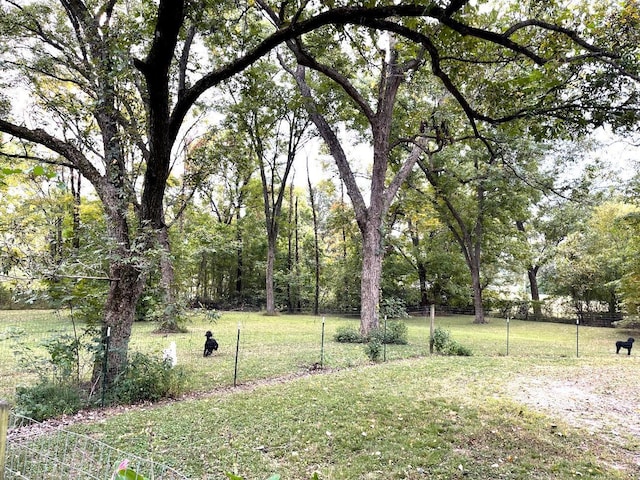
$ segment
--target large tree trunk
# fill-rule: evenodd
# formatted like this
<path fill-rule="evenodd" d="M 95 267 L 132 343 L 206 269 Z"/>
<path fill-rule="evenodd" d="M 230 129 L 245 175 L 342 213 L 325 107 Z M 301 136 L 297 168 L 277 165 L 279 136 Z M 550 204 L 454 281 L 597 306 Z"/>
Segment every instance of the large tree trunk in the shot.
<path fill-rule="evenodd" d="M 483 289 L 481 284 L 480 271 L 479 263 L 478 265 L 474 265 L 470 268 L 472 280 L 473 299 L 475 315 L 474 316 L 474 323 L 478 324 L 482 324 L 486 323 L 483 306 L 482 295 Z"/>
<path fill-rule="evenodd" d="M 113 251 L 111 257 L 115 259 L 110 265 L 109 274 L 110 281 L 108 294 L 104 309 L 104 326 L 110 330 L 110 337 L 109 354 L 106 359 L 107 363 L 106 376 L 103 380 L 107 384 L 111 383 L 126 365 L 128 348 L 137 303 L 143 291 L 146 279 L 146 273 L 134 259 L 134 254 L 131 249 L 131 242 L 127 217 L 127 205 L 118 194 L 116 189 L 102 189 L 102 198 L 106 213 L 109 237 L 112 243 Z M 95 365 L 93 376 L 94 383 L 102 375 L 104 366 Z"/>
<path fill-rule="evenodd" d="M 273 235 L 268 235 L 268 247 L 266 267 L 266 315 L 276 315 L 274 287 L 274 275 L 276 251 L 276 240 Z"/>
<path fill-rule="evenodd" d="M 175 291 L 175 274 L 172 257 L 168 229 L 165 224 L 157 232 L 157 238 L 158 244 L 161 250 L 160 259 L 160 288 L 162 295 L 164 308 L 160 320 L 158 330 L 164 332 L 176 332 L 180 331 L 179 318 L 179 308 L 177 305 Z"/>
<path fill-rule="evenodd" d="M 538 321 L 542 319 L 542 309 L 540 301 L 540 296 L 538 284 L 537 279 L 537 274 L 538 268 L 534 266 L 533 268 L 529 268 L 527 272 L 530 286 L 534 320 Z"/>
<path fill-rule="evenodd" d="M 373 154 L 373 163 L 370 190 L 370 205 L 367 206 L 337 134 L 314 102 L 310 87 L 306 84 L 304 64 L 318 69 L 318 63 L 299 48 L 300 45 L 289 41 L 288 46 L 296 56 L 299 64 L 295 72 L 291 71 L 305 100 L 305 105 L 310 116 L 333 157 L 352 204 L 363 241 L 363 264 L 361 284 L 361 333 L 365 336 L 378 325 L 382 260 L 384 253 L 382 247 L 382 226 L 390 206 L 402 182 L 406 179 L 423 151 L 422 142 L 418 139 L 411 152 L 391 181 L 387 183 L 388 166 L 393 115 L 398 90 L 407 72 L 418 66 L 419 61 L 415 59 L 400 65 L 394 39 L 390 37 L 389 47 L 381 74 L 376 109 L 372 109 L 365 97 L 359 94 L 356 88 L 337 72 L 334 77 L 348 92 L 351 98 L 366 117 L 371 127 Z M 324 65 L 320 70 L 329 71 L 331 67 Z"/>
<path fill-rule="evenodd" d="M 111 266 L 110 273 L 112 278 L 107 299 L 104 310 L 104 324 L 110 331 L 109 354 L 106 359 L 107 365 L 105 382 L 110 385 L 126 364 L 128 348 L 132 327 L 135 317 L 136 306 L 144 287 L 143 274 L 129 263 L 123 262 Z M 94 371 L 94 381 L 103 371 Z"/>
<path fill-rule="evenodd" d="M 372 329 L 378 328 L 379 322 L 380 287 L 382 272 L 382 247 L 381 222 L 369 221 L 366 226 L 363 232 L 363 247 L 362 251 L 363 259 L 361 286 L 361 322 L 360 331 L 363 337 L 368 337 Z"/>

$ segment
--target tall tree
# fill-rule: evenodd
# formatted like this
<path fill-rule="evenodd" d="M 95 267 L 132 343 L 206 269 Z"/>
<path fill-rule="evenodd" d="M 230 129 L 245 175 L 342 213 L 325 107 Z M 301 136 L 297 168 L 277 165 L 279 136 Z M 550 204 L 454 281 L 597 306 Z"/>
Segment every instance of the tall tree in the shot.
<path fill-rule="evenodd" d="M 405 285 L 418 285 L 417 301 L 420 311 L 426 314 L 431 304 L 453 306 L 468 304 L 468 273 L 458 244 L 452 239 L 446 224 L 440 221 L 438 214 L 431 201 L 430 187 L 418 172 L 414 172 L 400 191 L 400 198 L 391 211 L 391 223 L 394 233 L 388 242 L 396 255 L 389 255 L 385 265 L 385 280 L 383 292 L 392 290 L 389 284 L 399 277 Z M 387 270 L 392 262 L 410 266 L 410 270 L 404 274 L 396 272 L 389 280 Z M 402 295 L 407 299 L 407 303 L 417 295 Z"/>
<path fill-rule="evenodd" d="M 588 156 L 598 147 L 590 142 L 582 141 L 578 142 L 556 141 L 539 144 L 542 149 L 532 157 L 540 165 L 538 174 L 530 170 L 526 176 L 521 175 L 532 191 L 530 207 L 523 210 L 521 218 L 515 218 L 516 226 L 523 242 L 516 258 L 521 261 L 526 270 L 531 298 L 534 319 L 538 320 L 542 318 L 542 300 L 538 277 L 542 270 L 555 256 L 557 247 L 569 234 L 577 229 L 588 218 L 591 205 L 600 201 L 601 194 L 597 182 L 601 182 L 607 175 L 607 168 L 600 164 L 599 160 L 589 160 Z M 540 160 L 542 154 L 545 158 Z"/>
<path fill-rule="evenodd" d="M 361 333 L 365 336 L 378 325 L 384 237 L 384 221 L 394 197 L 403 181 L 411 171 L 421 152 L 420 146 L 415 146 L 391 182 L 386 185 L 390 150 L 392 146 L 392 130 L 393 114 L 400 85 L 420 63 L 419 57 L 400 60 L 400 53 L 395 47 L 395 41 L 390 36 L 384 59 L 380 59 L 376 99 L 371 106 L 368 100 L 369 92 L 359 92 L 352 81 L 337 69 L 320 62 L 304 49 L 299 42 L 288 44 L 300 65 L 296 70 L 289 70 L 297 82 L 312 120 L 333 156 L 352 203 L 362 238 L 361 313 Z M 326 116 L 320 113 L 320 107 L 314 102 L 312 92 L 305 77 L 305 69 L 303 65 L 309 65 L 331 78 L 347 93 L 352 102 L 369 124 L 373 154 L 369 202 L 365 202 L 363 191 L 359 187 L 345 148 L 331 126 Z M 367 41 L 372 45 L 376 41 L 375 37 Z"/>
<path fill-rule="evenodd" d="M 560 243 L 553 263 L 547 268 L 545 284 L 553 293 L 567 295 L 572 299 L 576 314 L 582 319 L 590 313 L 605 310 L 609 315 L 609 320 L 619 319 L 622 297 L 621 282 L 631 264 L 629 260 L 637 253 L 628 248 L 634 232 L 627 219 L 637 216 L 639 211 L 636 206 L 614 201 L 610 201 L 597 206 L 588 220 L 580 229 L 571 233 Z"/>
<path fill-rule="evenodd" d="M 496 10 L 483 15 L 466 2 L 451 2 L 431 26 L 422 24 L 417 28 L 385 19 L 370 24 L 392 33 L 392 38 L 405 38 L 422 49 L 404 47 L 406 65 L 397 61 L 402 49 L 390 48 L 375 91 L 363 93 L 350 78 L 354 73 L 340 67 L 359 61 L 369 69 L 376 64 L 375 55 L 365 50 L 378 43 L 347 29 L 312 39 L 291 41 L 287 44 L 301 67 L 294 73 L 305 98 L 312 100 L 311 90 L 304 76 L 304 67 L 316 70 L 337 84 L 350 102 L 350 107 L 368 123 L 374 159 L 369 206 L 365 203 L 353 176 L 353 171 L 338 137 L 318 105 L 308 103 L 313 120 L 335 159 L 350 196 L 363 237 L 362 319 L 361 330 L 366 334 L 378 321 L 376 311 L 379 294 L 380 255 L 371 252 L 382 252 L 380 214 L 385 212 L 396 189 L 394 181 L 384 188 L 390 146 L 391 118 L 389 107 L 395 105 L 397 89 L 393 82 L 420 66 L 423 52 L 433 74 L 456 105 L 467 126 L 465 136 L 475 138 L 486 148 L 488 157 L 495 157 L 497 148 L 491 134 L 495 126 L 535 117 L 547 118 L 534 127 L 540 133 L 557 131 L 560 125 L 570 122 L 578 128 L 584 127 L 590 119 L 598 123 L 609 121 L 617 122 L 621 117 L 633 117 L 637 109 L 635 96 L 631 93 L 638 78 L 633 64 L 626 64 L 628 72 L 618 66 L 617 74 L 624 72 L 628 75 L 615 88 L 625 85 L 620 91 L 625 99 L 613 105 L 601 101 L 602 95 L 585 96 L 582 88 L 576 88 L 583 66 L 608 57 L 604 64 L 606 71 L 616 54 L 582 40 L 579 32 L 553 23 L 554 16 L 568 13 L 554 4 L 545 9 L 536 8 L 534 13 L 540 18 L 522 20 L 524 12 L 515 7 L 501 18 Z M 413 163 L 421 150 L 429 145 L 421 145 L 418 124 L 414 120 L 413 131 L 404 131 L 414 138 L 413 150 L 407 154 Z M 341 59 L 329 45 L 334 38 L 351 41 L 351 47 Z M 468 250 L 478 294 L 482 290 L 474 258 L 479 256 L 479 245 Z M 427 122 L 428 132 L 436 144 L 446 132 L 439 129 L 443 124 Z M 602 77 L 595 74 L 587 79 L 594 91 L 603 91 Z M 271 21 L 278 26 L 284 26 L 282 15 L 271 9 Z M 481 305 L 476 299 L 477 321 L 483 321 Z M 369 78 L 358 80 L 359 87 L 372 82 Z M 377 108 L 372 108 L 368 101 L 371 97 L 377 99 Z M 476 193 L 480 202 L 484 194 L 480 185 Z M 497 34 L 494 27 L 496 23 L 502 26 Z M 360 124 L 352 115 L 351 124 Z M 266 9 L 266 2 L 259 2 Z"/>
<path fill-rule="evenodd" d="M 241 130 L 245 132 L 256 160 L 262 186 L 265 224 L 268 245 L 266 267 L 266 315 L 276 315 L 274 285 L 274 274 L 278 236 L 280 228 L 282 207 L 288 190 L 294 161 L 299 150 L 307 139 L 308 117 L 299 102 L 295 101 L 295 93 L 277 78 L 278 71 L 264 61 L 249 70 L 243 81 L 237 83 L 229 94 L 236 99 L 230 107 L 230 120 L 237 124 Z"/>

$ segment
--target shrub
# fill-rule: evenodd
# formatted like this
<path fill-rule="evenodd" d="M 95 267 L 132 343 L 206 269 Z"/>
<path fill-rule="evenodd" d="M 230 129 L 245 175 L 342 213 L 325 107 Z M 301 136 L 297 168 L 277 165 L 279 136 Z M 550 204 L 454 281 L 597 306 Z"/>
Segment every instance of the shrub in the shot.
<path fill-rule="evenodd" d="M 376 362 L 380 360 L 382 354 L 383 346 L 381 342 L 376 338 L 372 338 L 365 346 L 365 352 L 371 361 Z"/>
<path fill-rule="evenodd" d="M 168 361 L 163 360 L 137 352 L 131 355 L 126 367 L 116 378 L 110 392 L 110 396 L 115 403 L 130 404 L 145 401 L 156 401 L 167 397 L 172 398 L 177 396 L 184 390 L 186 379 L 185 371 L 179 366 L 173 368 Z"/>
<path fill-rule="evenodd" d="M 339 327 L 334 335 L 334 341 L 341 343 L 364 343 L 364 340 L 359 330 L 353 327 L 349 326 L 345 326 Z"/>
<path fill-rule="evenodd" d="M 448 344 L 451 342 L 450 333 L 446 330 L 440 327 L 436 327 L 434 331 L 432 340 L 435 351 L 439 352 L 443 352 Z"/>
<path fill-rule="evenodd" d="M 39 422 L 47 419 L 52 418 L 66 414 L 74 414 L 83 408 L 86 405 L 82 398 L 80 388 L 76 386 L 67 384 L 58 384 L 43 380 L 35 386 L 16 388 L 16 399 L 15 412 L 20 415 L 30 418 Z"/>
<path fill-rule="evenodd" d="M 447 344 L 443 353 L 447 355 L 458 356 L 472 356 L 472 351 L 467 347 L 458 343 L 458 342 L 452 340 Z"/>
<path fill-rule="evenodd" d="M 384 344 L 391 344 L 406 345 L 408 342 L 408 327 L 403 321 L 392 321 L 387 323 L 386 330 L 384 325 L 377 328 L 372 331 L 370 336 L 375 339 Z"/>
<path fill-rule="evenodd" d="M 471 356 L 472 352 L 469 348 L 462 345 L 450 338 L 450 333 L 440 327 L 435 328 L 432 341 L 434 348 L 436 351 L 445 355 L 464 356 Z"/>

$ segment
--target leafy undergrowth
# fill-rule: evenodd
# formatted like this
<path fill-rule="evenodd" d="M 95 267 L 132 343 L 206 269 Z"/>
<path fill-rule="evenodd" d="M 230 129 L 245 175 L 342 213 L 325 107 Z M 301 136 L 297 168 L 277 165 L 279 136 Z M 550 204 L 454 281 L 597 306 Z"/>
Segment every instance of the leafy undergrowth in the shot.
<path fill-rule="evenodd" d="M 531 366 L 529 361 L 503 358 L 456 358 L 434 357 L 351 369 L 249 388 L 221 391 L 204 398 L 133 410 L 96 423 L 78 424 L 74 428 L 119 448 L 153 457 L 180 470 L 190 478 L 207 479 L 225 478 L 224 472 L 231 471 L 247 479 L 263 479 L 276 472 L 284 479 L 310 479 L 315 472 L 319 479 L 570 479 L 634 479 L 638 468 L 631 460 L 628 449 L 638 449 L 637 442 L 603 443 L 603 437 L 588 434 L 578 425 L 563 424 L 560 418 L 544 415 L 515 401 L 508 393 L 508 385 Z M 562 371 L 581 368 L 580 363 L 563 361 Z M 553 369 L 558 365 L 550 361 L 547 365 Z"/>

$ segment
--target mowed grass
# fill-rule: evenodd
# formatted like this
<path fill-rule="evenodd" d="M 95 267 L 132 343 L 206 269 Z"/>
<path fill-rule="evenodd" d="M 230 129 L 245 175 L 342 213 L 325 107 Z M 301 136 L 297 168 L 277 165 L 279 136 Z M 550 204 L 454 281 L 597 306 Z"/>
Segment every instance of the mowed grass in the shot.
<path fill-rule="evenodd" d="M 436 324 L 448 330 L 454 340 L 472 349 L 473 357 L 429 356 L 429 322 L 424 318 L 409 319 L 409 346 L 387 346 L 387 361 L 371 365 L 361 345 L 339 345 L 331 340 L 338 326 L 359 325 L 356 320 L 326 317 L 322 344 L 322 318 L 307 316 L 266 317 L 258 314 L 225 313 L 216 324 L 208 324 L 203 317 L 193 317 L 187 334 L 165 336 L 154 334 L 152 324 L 136 324 L 130 348 L 159 354 L 171 340 L 178 345 L 178 363 L 187 369 L 192 396 L 179 400 L 115 411 L 102 421 L 76 424 L 72 428 L 123 450 L 170 465 L 192 479 L 223 479 L 225 471 L 233 471 L 248 479 L 263 479 L 276 472 L 284 479 L 310 479 L 314 472 L 322 479 L 618 479 L 637 478 L 638 467 L 632 458 L 640 456 L 639 439 L 623 434 L 617 441 L 591 434 L 559 415 L 543 414 L 517 402 L 511 394 L 512 382 L 522 376 L 577 378 L 612 370 L 637 378 L 638 361 L 636 355 L 615 355 L 614 342 L 635 332 L 557 324 L 510 321 L 508 332 L 505 320 L 491 319 L 488 325 L 474 325 L 470 317 L 437 317 Z M 205 330 L 212 329 L 221 347 L 212 358 L 201 358 Z M 238 388 L 233 388 L 238 328 L 240 332 L 237 369 Z M 325 368 L 312 375 L 288 376 L 305 372 L 321 361 Z M 3 376 L 8 350 L 0 342 Z M 0 331 L 16 318 L 0 317 Z"/>

